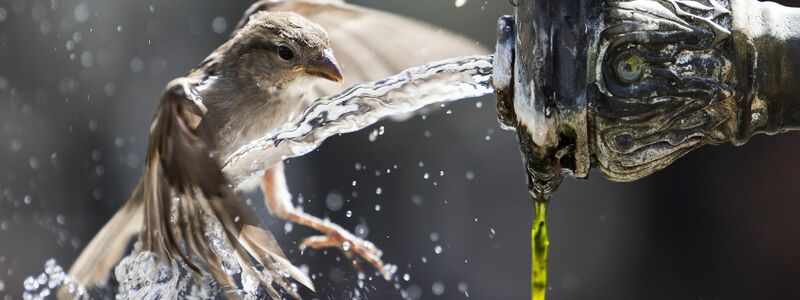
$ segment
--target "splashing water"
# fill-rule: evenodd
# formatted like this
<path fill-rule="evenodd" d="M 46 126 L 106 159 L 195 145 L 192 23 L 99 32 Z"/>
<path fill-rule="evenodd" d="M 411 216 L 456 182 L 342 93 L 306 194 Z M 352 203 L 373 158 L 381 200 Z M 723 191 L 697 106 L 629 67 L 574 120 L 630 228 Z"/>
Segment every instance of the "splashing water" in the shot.
<path fill-rule="evenodd" d="M 30 276 L 25 279 L 23 283 L 25 290 L 23 294 L 23 299 L 48 299 L 57 295 L 59 287 L 61 288 L 75 299 L 88 299 L 89 297 L 85 289 L 81 286 L 71 277 L 67 274 L 61 266 L 56 263 L 55 259 L 49 259 L 45 264 L 44 272 L 36 276 Z"/>
<path fill-rule="evenodd" d="M 546 195 L 533 201 L 534 207 L 534 215 L 531 233 L 532 265 L 531 281 L 532 287 L 532 300 L 544 300 L 546 295 L 547 281 L 547 259 L 549 244 L 546 222 L 548 199 Z"/>
<path fill-rule="evenodd" d="M 234 187 L 246 184 L 249 179 L 263 174 L 264 170 L 287 158 L 304 155 L 318 147 L 326 138 L 338 134 L 357 131 L 375 123 L 385 117 L 408 113 L 431 104 L 481 96 L 494 92 L 490 82 L 492 71 L 492 56 L 468 56 L 466 57 L 448 59 L 409 69 L 399 74 L 377 81 L 359 84 L 337 95 L 319 99 L 301 114 L 295 121 L 278 128 L 262 138 L 253 141 L 239 149 L 225 161 L 223 169 L 232 181 Z"/>
<path fill-rule="evenodd" d="M 157 263 L 154 252 L 144 251 L 139 253 L 134 253 L 123 258 L 116 267 L 114 273 L 119 284 L 116 295 L 116 299 L 177 299 L 181 298 L 192 299 L 213 299 L 222 291 L 210 275 L 206 274 L 201 278 L 192 277 L 188 267 L 181 262 L 163 263 Z"/>

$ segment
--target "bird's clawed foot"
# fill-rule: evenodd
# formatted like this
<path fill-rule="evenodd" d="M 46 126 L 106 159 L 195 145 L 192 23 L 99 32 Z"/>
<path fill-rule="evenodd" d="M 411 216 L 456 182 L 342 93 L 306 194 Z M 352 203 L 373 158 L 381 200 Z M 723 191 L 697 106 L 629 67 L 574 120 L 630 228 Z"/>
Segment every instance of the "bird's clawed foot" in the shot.
<path fill-rule="evenodd" d="M 358 255 L 365 260 L 380 272 L 384 279 L 390 280 L 391 275 L 381 259 L 382 251 L 376 247 L 373 243 L 358 237 L 341 227 L 328 221 L 324 221 L 324 228 L 321 230 L 325 235 L 312 236 L 305 239 L 300 246 L 301 252 L 309 247 L 315 249 L 333 247 L 340 248 L 356 269 L 360 271 L 360 267 L 354 255 Z"/>

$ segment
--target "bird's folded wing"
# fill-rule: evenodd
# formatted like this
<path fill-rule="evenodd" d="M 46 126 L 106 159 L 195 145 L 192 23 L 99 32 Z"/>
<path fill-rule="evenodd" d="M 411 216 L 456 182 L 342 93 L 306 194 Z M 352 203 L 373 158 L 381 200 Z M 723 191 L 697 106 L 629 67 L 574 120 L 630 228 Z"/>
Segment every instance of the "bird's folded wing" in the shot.
<path fill-rule="evenodd" d="M 489 53 L 489 51 L 470 39 L 431 25 L 395 14 L 349 4 L 336 0 L 262 0 L 252 5 L 239 24 L 239 28 L 244 25 L 253 13 L 264 10 L 291 11 L 298 13 L 319 24 L 327 31 L 332 42 L 334 53 L 342 69 L 347 84 L 323 83 L 314 91 L 317 97 L 335 94 L 347 87 L 361 82 L 382 79 L 408 68 L 432 61 L 458 56 Z"/>

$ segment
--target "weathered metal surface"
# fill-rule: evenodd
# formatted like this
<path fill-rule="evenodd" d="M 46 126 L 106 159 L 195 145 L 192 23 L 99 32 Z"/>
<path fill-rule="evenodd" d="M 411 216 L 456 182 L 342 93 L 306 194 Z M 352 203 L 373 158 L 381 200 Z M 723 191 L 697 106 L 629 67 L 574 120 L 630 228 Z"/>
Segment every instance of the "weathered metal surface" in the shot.
<path fill-rule="evenodd" d="M 607 178 L 617 181 L 633 181 L 664 168 L 688 152 L 704 145 L 728 142 L 743 144 L 755 133 L 772 134 L 800 128 L 800 9 L 783 7 L 774 3 L 751 0 L 607 0 L 601 1 L 519 0 L 515 14 L 516 42 L 511 50 L 504 48 L 495 55 L 503 61 L 513 60 L 513 83 L 500 93 L 499 110 L 501 122 L 516 129 L 526 161 L 531 191 L 535 195 L 552 192 L 565 174 L 583 179 L 591 168 L 598 168 Z"/>

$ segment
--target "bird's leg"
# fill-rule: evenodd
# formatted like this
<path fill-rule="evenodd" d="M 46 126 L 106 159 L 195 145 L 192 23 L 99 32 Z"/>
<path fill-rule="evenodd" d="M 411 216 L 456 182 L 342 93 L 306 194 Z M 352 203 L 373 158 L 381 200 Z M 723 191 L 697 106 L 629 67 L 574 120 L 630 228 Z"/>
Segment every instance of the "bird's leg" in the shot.
<path fill-rule="evenodd" d="M 353 253 L 359 255 L 377 269 L 388 281 L 390 276 L 381 259 L 382 252 L 371 243 L 358 237 L 336 224 L 328 220 L 323 220 L 298 210 L 291 202 L 291 195 L 288 190 L 284 173 L 283 165 L 280 164 L 268 170 L 262 178 L 262 188 L 266 205 L 271 214 L 285 220 L 310 227 L 324 234 L 324 235 L 307 237 L 300 245 L 301 250 L 310 247 L 316 249 L 330 247 L 337 247 L 343 251 L 355 266 L 358 266 L 353 258 Z"/>

